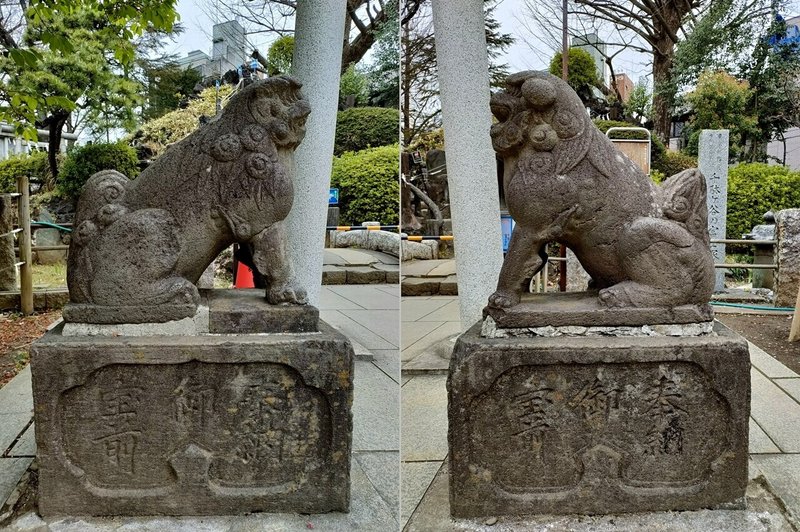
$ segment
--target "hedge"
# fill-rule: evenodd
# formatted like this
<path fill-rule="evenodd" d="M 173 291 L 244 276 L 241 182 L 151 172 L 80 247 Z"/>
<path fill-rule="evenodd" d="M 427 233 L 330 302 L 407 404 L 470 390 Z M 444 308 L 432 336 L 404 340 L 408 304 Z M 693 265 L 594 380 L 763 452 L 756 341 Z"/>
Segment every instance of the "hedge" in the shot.
<path fill-rule="evenodd" d="M 398 109 L 373 107 L 354 107 L 338 113 L 335 138 L 334 154 L 338 156 L 346 152 L 356 152 L 367 148 L 397 144 L 399 140 L 399 114 Z"/>
<path fill-rule="evenodd" d="M 98 171 L 111 169 L 116 170 L 130 178 L 135 178 L 139 174 L 138 159 L 135 149 L 122 142 L 108 144 L 104 143 L 91 144 L 72 149 L 68 152 L 57 179 L 58 190 L 62 195 L 73 198 L 77 198 L 88 178 Z"/>
<path fill-rule="evenodd" d="M 728 175 L 728 191 L 726 236 L 730 239 L 740 239 L 742 235 L 750 232 L 753 226 L 763 224 L 763 214 L 770 210 L 776 212 L 783 209 L 800 208 L 800 172 L 792 171 L 785 167 L 756 163 L 746 163 L 730 168 Z"/>
<path fill-rule="evenodd" d="M 26 154 L 16 155 L 0 162 L 0 192 L 6 193 L 11 192 L 16 192 L 17 182 L 18 177 L 24 175 L 31 179 L 39 180 L 44 184 L 44 188 L 48 188 L 52 180 L 52 176 L 49 166 L 47 152 L 41 151 L 35 151 L 30 154 Z"/>
<path fill-rule="evenodd" d="M 339 157 L 334 157 L 331 182 L 331 186 L 339 189 L 340 224 L 345 225 L 355 225 L 367 221 L 377 221 L 384 225 L 398 225 L 399 195 L 398 155 L 400 146 L 394 145 L 368 149 L 357 152 L 348 152 Z"/>

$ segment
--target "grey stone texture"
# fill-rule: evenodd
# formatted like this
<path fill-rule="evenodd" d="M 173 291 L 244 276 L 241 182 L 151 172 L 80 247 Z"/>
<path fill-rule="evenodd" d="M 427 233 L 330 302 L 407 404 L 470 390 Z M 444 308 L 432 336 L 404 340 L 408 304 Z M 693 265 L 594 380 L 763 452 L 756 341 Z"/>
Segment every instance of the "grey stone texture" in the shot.
<path fill-rule="evenodd" d="M 9 234 L 0 238 L 0 291 L 10 291 L 17 289 L 16 266 L 16 255 L 14 251 L 14 235 Z M 13 223 L 15 207 L 15 202 L 10 196 L 0 195 L 0 234 L 8 233 L 13 230 Z"/>
<path fill-rule="evenodd" d="M 644 307 L 622 308 L 618 307 L 606 308 L 601 298 L 597 297 L 597 291 L 578 292 L 526 294 L 516 306 L 504 309 L 488 306 L 484 311 L 484 316 L 491 316 L 499 328 L 556 327 L 564 326 L 601 327 L 637 326 L 659 324 L 687 324 L 712 321 L 714 316 L 712 307 L 708 304 L 690 304 L 672 307 Z"/>
<path fill-rule="evenodd" d="M 591 278 L 603 305 L 609 308 L 666 307 L 707 303 L 713 290 L 714 272 L 707 227 L 706 182 L 699 170 L 687 170 L 667 179 L 662 186 L 657 186 L 604 135 L 592 123 L 580 99 L 565 82 L 545 72 L 525 71 L 507 77 L 506 90 L 492 94 L 491 108 L 498 121 L 490 128 L 494 149 L 504 162 L 503 180 L 506 204 L 516 223 L 495 291 L 488 300 L 494 308 L 508 308 L 517 304 L 527 280 L 545 264 L 544 246 L 552 240 L 572 249 Z"/>
<path fill-rule="evenodd" d="M 318 331 L 319 312 L 316 307 L 309 305 L 276 306 L 267 304 L 261 291 L 257 289 L 217 289 L 206 291 L 209 311 L 209 320 L 208 331 L 213 334 L 290 333 L 299 333 L 314 332 Z"/>
<path fill-rule="evenodd" d="M 354 351 L 345 337 L 320 321 L 319 332 L 286 334 L 232 334 L 162 337 L 63 337 L 58 326 L 32 345 L 36 435 L 40 473 L 39 511 L 46 517 L 66 515 L 220 515 L 262 511 L 312 513 L 349 510 Z"/>
<path fill-rule="evenodd" d="M 544 513 L 557 514 L 599 514 L 711 508 L 742 508 L 747 484 L 748 424 L 750 405 L 750 385 L 747 343 L 722 325 L 715 324 L 716 335 L 684 338 L 654 337 L 583 338 L 579 337 L 481 339 L 479 323 L 460 337 L 454 350 L 448 381 L 449 454 L 451 463 L 450 506 L 454 518 Z"/>
<path fill-rule="evenodd" d="M 595 336 L 610 336 L 619 337 L 630 336 L 634 337 L 655 336 L 671 336 L 676 337 L 699 336 L 713 334 L 713 321 L 682 324 L 660 324 L 636 326 L 578 326 L 572 325 L 555 327 L 551 326 L 519 328 L 498 328 L 492 317 L 488 316 L 482 323 L 481 337 L 488 338 L 522 337 Z"/>
<path fill-rule="evenodd" d="M 292 208 L 294 167 L 293 154 L 304 135 L 304 123 L 311 109 L 300 92 L 300 82 L 288 77 L 276 77 L 251 83 L 236 93 L 219 116 L 175 145 L 133 181 L 115 171 L 101 171 L 88 180 L 78 204 L 68 263 L 68 283 L 71 301 L 63 313 L 66 321 L 131 323 L 167 321 L 193 316 L 200 299 L 196 282 L 218 254 L 234 242 L 252 245 L 254 267 L 268 279 L 267 298 L 270 303 L 305 303 L 305 289 L 296 283 L 286 252 L 286 232 L 282 223 Z"/>
<path fill-rule="evenodd" d="M 354 247 L 362 249 L 367 249 L 379 251 L 390 254 L 397 257 L 400 256 L 400 234 L 396 232 L 377 230 L 354 230 L 352 231 L 335 231 L 331 232 L 330 241 L 331 247 Z"/>
<path fill-rule="evenodd" d="M 55 246 L 63 244 L 60 231 L 55 228 L 36 228 L 33 233 L 33 246 Z M 38 250 L 36 254 L 35 262 L 39 264 L 53 264 L 65 262 L 67 256 L 66 250 Z M 46 208 L 41 207 L 37 217 L 38 221 L 53 223 L 56 221 L 53 216 Z"/>
<path fill-rule="evenodd" d="M 708 231 L 711 239 L 726 239 L 728 155 L 729 149 L 729 130 L 702 130 L 699 137 L 698 152 L 698 168 L 705 178 L 707 191 Z M 714 261 L 718 263 L 725 263 L 725 244 L 711 244 L 711 251 Z M 715 292 L 724 291 L 724 270 L 719 269 L 715 271 Z"/>
<path fill-rule="evenodd" d="M 777 269 L 775 273 L 775 306 L 782 307 L 794 307 L 800 287 L 800 209 L 789 209 L 780 211 L 775 215 L 776 225 L 776 259 Z"/>

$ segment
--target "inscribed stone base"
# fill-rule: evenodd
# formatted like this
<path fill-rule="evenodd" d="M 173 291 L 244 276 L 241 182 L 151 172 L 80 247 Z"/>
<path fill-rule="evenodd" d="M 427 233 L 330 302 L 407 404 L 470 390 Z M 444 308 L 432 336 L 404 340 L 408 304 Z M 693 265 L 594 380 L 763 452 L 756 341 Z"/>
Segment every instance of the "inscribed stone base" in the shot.
<path fill-rule="evenodd" d="M 218 515 L 263 512 L 319 513 L 348 510 L 352 421 L 351 417 L 353 350 L 346 338 L 320 321 L 320 332 L 265 335 L 214 335 L 142 337 L 63 337 L 59 325 L 32 346 L 33 384 L 39 468 L 39 509 L 42 516 L 121 515 Z"/>
<path fill-rule="evenodd" d="M 684 337 L 635 337 L 481 338 L 479 323 L 458 338 L 451 361 L 448 383 L 449 446 L 451 463 L 450 496 L 451 512 L 454 517 L 470 517 L 530 514 L 596 514 L 742 507 L 747 480 L 748 424 L 750 397 L 749 356 L 746 341 L 717 322 L 714 336 Z"/>

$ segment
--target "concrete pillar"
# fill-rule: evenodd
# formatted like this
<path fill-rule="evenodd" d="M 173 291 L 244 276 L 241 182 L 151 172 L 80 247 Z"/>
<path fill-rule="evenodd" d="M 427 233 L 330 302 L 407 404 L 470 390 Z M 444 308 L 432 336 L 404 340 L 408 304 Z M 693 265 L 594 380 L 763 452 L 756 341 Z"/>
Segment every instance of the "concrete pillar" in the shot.
<path fill-rule="evenodd" d="M 293 65 L 293 75 L 303 83 L 302 91 L 309 102 L 312 110 L 307 120 L 305 137 L 295 153 L 296 176 L 294 184 L 294 203 L 287 220 L 289 256 L 294 265 L 298 281 L 308 292 L 310 302 L 318 306 L 322 275 L 324 243 L 338 101 L 346 0 L 302 0 L 297 3 Z"/>
<path fill-rule="evenodd" d="M 488 62 L 483 5 L 483 0 L 432 0 L 441 106 L 447 158 L 448 180 L 458 283 L 462 329 L 466 329 L 481 319 L 482 309 L 495 289 L 503 258 L 497 173 L 494 154 L 489 135 L 491 123 Z"/>

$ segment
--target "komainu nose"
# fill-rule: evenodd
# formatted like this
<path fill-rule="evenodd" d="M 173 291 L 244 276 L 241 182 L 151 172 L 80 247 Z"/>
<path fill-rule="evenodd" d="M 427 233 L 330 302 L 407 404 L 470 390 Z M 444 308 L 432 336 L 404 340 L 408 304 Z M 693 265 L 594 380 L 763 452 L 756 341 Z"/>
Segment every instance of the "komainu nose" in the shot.
<path fill-rule="evenodd" d="M 557 95 L 555 85 L 544 79 L 532 78 L 525 81 L 521 87 L 521 91 L 524 98 L 537 110 L 543 110 L 554 103 Z"/>

